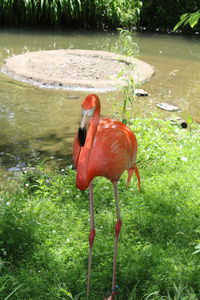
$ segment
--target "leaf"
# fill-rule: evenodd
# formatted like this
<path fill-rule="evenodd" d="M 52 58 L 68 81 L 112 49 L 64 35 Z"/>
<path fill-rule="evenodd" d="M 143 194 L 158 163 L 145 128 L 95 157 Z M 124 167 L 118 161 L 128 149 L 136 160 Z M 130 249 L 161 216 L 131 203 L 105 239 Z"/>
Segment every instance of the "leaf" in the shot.
<path fill-rule="evenodd" d="M 194 248 L 196 249 L 198 249 L 191 254 L 195 254 L 200 253 L 200 244 L 199 244 Z"/>
<path fill-rule="evenodd" d="M 189 23 L 192 28 L 198 23 L 200 17 L 200 13 L 198 12 L 199 13 L 195 13 L 191 15 L 189 19 Z"/>
<path fill-rule="evenodd" d="M 185 21 L 185 19 L 183 19 L 180 21 L 174 26 L 173 31 L 173 32 L 177 30 Z"/>
<path fill-rule="evenodd" d="M 73 299 L 73 297 L 71 293 L 72 292 L 69 292 L 66 290 L 62 288 L 60 288 L 60 291 L 64 293 L 66 295 L 71 299 Z"/>
<path fill-rule="evenodd" d="M 193 122 L 193 120 L 191 116 L 188 116 L 187 121 L 188 125 L 191 125 Z"/>
<path fill-rule="evenodd" d="M 180 20 L 184 20 L 183 21 L 191 14 L 189 13 L 184 13 L 186 14 L 182 14 L 180 17 Z"/>
<path fill-rule="evenodd" d="M 20 287 L 24 284 L 22 284 L 17 287 L 5 298 L 3 299 L 5 300 L 9 299 L 19 288 L 22 288 Z"/>
<path fill-rule="evenodd" d="M 3 266 L 3 262 L 1 258 L 0 259 L 0 271 L 2 267 Z"/>
<path fill-rule="evenodd" d="M 173 31 L 173 32 L 177 29 L 182 25 L 184 26 L 188 24 L 188 22 L 191 28 L 192 28 L 198 23 L 200 16 L 200 11 L 198 11 L 194 13 L 186 13 L 181 15 L 180 17 L 180 21 L 174 26 Z"/>

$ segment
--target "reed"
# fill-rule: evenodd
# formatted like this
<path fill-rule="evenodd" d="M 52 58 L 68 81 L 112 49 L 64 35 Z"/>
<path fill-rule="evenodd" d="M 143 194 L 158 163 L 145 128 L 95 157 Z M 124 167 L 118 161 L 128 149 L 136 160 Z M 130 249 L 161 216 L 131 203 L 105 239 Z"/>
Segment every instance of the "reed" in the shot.
<path fill-rule="evenodd" d="M 96 27 L 115 27 L 120 25 L 125 26 L 134 26 L 138 20 L 141 2 L 137 0 L 131 1 L 115 0 L 60 0 L 0 0 L 0 24 L 7 25 L 18 25 L 23 26 L 27 25 L 31 26 L 44 25 L 71 27 L 73 26 Z"/>

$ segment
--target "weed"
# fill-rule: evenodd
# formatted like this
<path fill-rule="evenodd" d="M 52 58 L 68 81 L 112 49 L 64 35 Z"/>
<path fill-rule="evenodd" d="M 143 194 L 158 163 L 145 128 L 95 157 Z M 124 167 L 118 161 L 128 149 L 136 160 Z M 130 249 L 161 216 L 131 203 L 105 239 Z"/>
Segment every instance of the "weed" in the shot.
<path fill-rule="evenodd" d="M 135 98 L 134 91 L 137 85 L 133 76 L 134 66 L 135 65 L 131 63 L 125 65 L 118 74 L 117 78 L 123 80 L 123 85 L 118 87 L 118 88 L 122 95 L 122 101 L 119 105 L 115 105 L 115 111 L 118 116 L 122 122 L 126 124 L 130 122 L 131 116 L 131 112 Z M 134 57 L 138 54 L 139 50 L 138 45 L 134 41 L 134 37 L 132 32 L 126 29 L 118 28 L 119 35 L 118 39 L 115 44 L 110 50 L 117 53 L 122 54 L 127 58 Z"/>

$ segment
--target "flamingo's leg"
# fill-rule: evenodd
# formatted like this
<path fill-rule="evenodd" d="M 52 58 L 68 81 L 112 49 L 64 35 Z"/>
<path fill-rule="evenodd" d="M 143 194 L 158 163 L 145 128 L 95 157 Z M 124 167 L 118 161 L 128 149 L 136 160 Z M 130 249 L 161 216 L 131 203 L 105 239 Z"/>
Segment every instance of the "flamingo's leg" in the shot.
<path fill-rule="evenodd" d="M 137 178 L 138 182 L 138 188 L 140 192 L 140 176 L 139 171 L 136 165 L 136 163 L 134 163 L 133 167 L 128 170 L 128 178 L 126 187 L 128 187 L 129 184 L 132 176 L 132 174 L 134 171 Z"/>
<path fill-rule="evenodd" d="M 89 186 L 89 193 L 90 211 L 90 226 L 89 243 L 89 249 L 88 266 L 87 284 L 87 297 L 89 297 L 90 291 L 90 284 L 91 274 L 92 256 L 92 252 L 93 244 L 95 236 L 95 232 L 94 215 L 94 208 L 93 191 L 93 183 L 91 182 Z"/>
<path fill-rule="evenodd" d="M 117 189 L 118 182 L 116 181 L 117 182 L 113 182 L 115 199 L 116 208 L 116 212 L 117 220 L 115 227 L 115 234 L 114 251 L 113 268 L 112 288 L 112 299 L 114 299 L 115 298 L 117 286 L 116 285 L 116 268 L 117 258 L 118 244 L 119 236 L 121 228 L 122 223 L 120 215 L 119 203 L 118 188 Z"/>

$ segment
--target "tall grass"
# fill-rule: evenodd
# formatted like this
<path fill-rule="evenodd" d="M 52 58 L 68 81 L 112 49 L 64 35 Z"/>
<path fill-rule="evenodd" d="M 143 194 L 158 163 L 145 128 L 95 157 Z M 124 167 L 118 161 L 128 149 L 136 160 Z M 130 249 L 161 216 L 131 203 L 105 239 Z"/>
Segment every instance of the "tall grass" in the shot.
<path fill-rule="evenodd" d="M 141 2 L 137 0 L 132 1 L 114 0 L 101 0 L 103 1 L 95 0 L 0 0 L 0 23 L 2 24 L 39 26 L 40 25 L 63 26 L 68 27 L 72 26 L 97 27 L 103 27 L 108 26 L 115 27 L 120 25 L 125 26 L 134 26 L 138 20 L 141 4 Z"/>
<path fill-rule="evenodd" d="M 135 119 L 131 127 L 137 135 L 139 145 L 138 164 L 140 170 L 142 185 L 141 193 L 138 192 L 136 178 L 133 179 L 129 189 L 125 190 L 126 174 L 121 178 L 119 185 L 120 204 L 123 221 L 122 232 L 120 238 L 117 280 L 119 287 L 118 300 L 197 300 L 200 296 L 200 271 L 198 246 L 200 229 L 199 225 L 200 211 L 199 201 L 200 197 L 200 162 L 199 151 L 200 145 L 199 126 L 193 125 L 187 130 L 182 130 L 163 121 L 155 119 Z M 69 168 L 65 171 L 52 173 L 47 173 L 44 168 L 39 166 L 37 171 L 25 173 L 17 186 L 9 188 L 9 184 L 0 193 L 0 299 L 4 299 L 12 294 L 13 299 L 19 300 L 24 299 L 40 300 L 49 299 L 86 299 L 85 287 L 87 264 L 89 223 L 88 191 L 81 192 L 75 188 L 75 172 Z M 94 246 L 91 299 L 101 300 L 110 293 L 112 270 L 113 242 L 115 218 L 115 207 L 111 184 L 103 178 L 96 178 L 95 183 L 95 218 L 97 233 Z"/>

